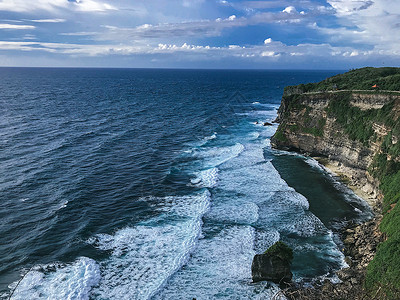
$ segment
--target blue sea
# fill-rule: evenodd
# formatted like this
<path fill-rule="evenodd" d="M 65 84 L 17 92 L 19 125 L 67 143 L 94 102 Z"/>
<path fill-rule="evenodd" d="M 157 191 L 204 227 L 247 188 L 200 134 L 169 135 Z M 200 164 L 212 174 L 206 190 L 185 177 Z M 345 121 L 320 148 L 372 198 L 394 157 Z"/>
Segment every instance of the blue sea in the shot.
<path fill-rule="evenodd" d="M 251 265 L 254 254 L 263 252 L 276 241 L 282 240 L 294 249 L 293 272 L 295 281 L 310 282 L 327 278 L 335 281 L 334 271 L 345 266 L 338 231 L 346 222 L 364 220 L 372 215 L 369 207 L 314 160 L 297 154 L 271 149 L 270 140 L 278 125 L 262 126 L 262 122 L 272 122 L 276 117 L 284 86 L 323 80 L 340 71 L 257 71 L 118 69 L 0 68 L 0 298 L 5 299 L 238 299 L 271 299 L 280 289 L 272 283 L 251 283 Z"/>

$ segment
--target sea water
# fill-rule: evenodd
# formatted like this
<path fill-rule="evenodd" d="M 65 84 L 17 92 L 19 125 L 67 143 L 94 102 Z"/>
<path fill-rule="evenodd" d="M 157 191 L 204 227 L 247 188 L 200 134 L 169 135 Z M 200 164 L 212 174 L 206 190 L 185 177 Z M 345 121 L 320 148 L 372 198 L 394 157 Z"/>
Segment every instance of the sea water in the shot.
<path fill-rule="evenodd" d="M 271 149 L 270 140 L 278 125 L 263 126 L 262 122 L 275 120 L 284 86 L 305 82 L 318 81 L 338 73 L 334 71 L 235 71 L 179 70 L 79 69 L 44 69 L 0 68 L 0 97 L 0 199 L 0 297 L 19 299 L 270 299 L 280 291 L 273 283 L 251 283 L 251 263 L 254 255 L 263 252 L 276 241 L 282 240 L 294 249 L 293 274 L 296 281 L 310 282 L 316 279 L 335 279 L 334 272 L 345 265 L 337 232 L 346 221 L 367 219 L 371 213 L 367 205 L 312 160 L 296 154 Z"/>

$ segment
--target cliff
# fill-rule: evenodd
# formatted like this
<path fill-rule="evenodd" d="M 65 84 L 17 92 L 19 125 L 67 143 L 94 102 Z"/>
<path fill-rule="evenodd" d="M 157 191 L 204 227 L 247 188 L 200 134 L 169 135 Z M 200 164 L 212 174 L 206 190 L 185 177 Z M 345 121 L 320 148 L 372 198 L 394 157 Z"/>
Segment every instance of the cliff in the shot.
<path fill-rule="evenodd" d="M 348 178 L 350 184 L 361 190 L 366 198 L 378 213 L 382 212 L 384 216 L 379 228 L 384 233 L 385 241 L 379 246 L 375 257 L 368 267 L 365 281 L 363 285 L 370 295 L 374 294 L 380 299 L 399 299 L 400 291 L 400 205 L 396 205 L 400 198 L 400 93 L 391 91 L 345 90 L 316 92 L 315 89 L 331 81 L 328 79 L 320 83 L 304 85 L 286 88 L 278 114 L 277 120 L 280 124 L 272 140 L 272 146 L 280 149 L 297 151 L 314 156 L 325 157 L 331 166 Z M 341 76 L 347 78 L 357 76 L 357 69 Z M 393 75 L 397 79 L 398 74 L 390 75 L 379 79 L 390 83 Z M 343 78 L 339 75 L 333 78 L 338 82 L 343 82 Z M 376 68 L 376 72 L 382 74 L 382 70 Z M 359 72 L 365 72 L 364 68 Z"/>

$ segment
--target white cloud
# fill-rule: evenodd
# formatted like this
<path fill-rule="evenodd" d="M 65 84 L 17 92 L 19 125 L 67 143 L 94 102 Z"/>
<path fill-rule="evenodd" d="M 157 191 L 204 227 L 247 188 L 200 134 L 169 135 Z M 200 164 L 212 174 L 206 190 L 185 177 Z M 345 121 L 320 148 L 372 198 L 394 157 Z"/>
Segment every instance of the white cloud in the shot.
<path fill-rule="evenodd" d="M 117 8 L 110 4 L 96 1 L 92 0 L 76 0 L 76 2 L 72 2 L 75 4 L 74 10 L 75 9 L 79 11 L 92 12 L 100 12 L 110 10 L 117 10 Z"/>
<path fill-rule="evenodd" d="M 24 30 L 28 30 L 35 29 L 35 26 L 29 25 L 23 25 L 7 24 L 0 24 L 0 29 L 7 29 Z"/>
<path fill-rule="evenodd" d="M 268 44 L 272 43 L 272 39 L 270 38 L 266 38 L 268 39 L 264 40 L 264 44 Z"/>
<path fill-rule="evenodd" d="M 289 6 L 285 8 L 282 12 L 286 13 L 291 14 L 297 13 L 297 11 L 295 7 L 293 6 Z"/>
<path fill-rule="evenodd" d="M 106 25 L 101 27 L 108 29 L 104 32 L 99 32 L 93 35 L 96 40 L 122 41 L 129 39 L 141 40 L 146 39 L 177 39 L 181 37 L 209 37 L 220 36 L 226 28 L 245 27 L 250 25 L 254 25 L 274 23 L 300 23 L 304 18 L 304 16 L 292 13 L 258 13 L 247 17 L 239 17 L 232 15 L 227 18 L 218 18 L 214 20 L 203 19 L 203 20 L 175 23 L 145 24 L 134 27 L 121 27 Z M 86 32 L 79 32 L 77 33 L 64 33 L 64 35 L 91 35 Z"/>
<path fill-rule="evenodd" d="M 160 43 L 156 45 L 137 45 L 123 44 L 119 45 L 107 44 L 86 45 L 80 44 L 50 43 L 35 42 L 31 41 L 21 42 L 0 41 L 0 50 L 10 50 L 36 52 L 46 52 L 58 54 L 78 56 L 132 55 L 150 55 L 179 54 L 179 59 L 184 59 L 186 54 L 190 55 L 199 59 L 240 58 L 245 58 L 255 60 L 259 59 L 283 60 L 286 64 L 295 58 L 300 58 L 305 61 L 312 59 L 315 60 L 326 61 L 332 59 L 332 56 L 344 59 L 367 59 L 373 57 L 389 57 L 395 55 L 399 55 L 386 51 L 365 51 L 352 49 L 351 47 L 334 47 L 328 44 L 307 44 L 289 45 L 276 41 L 262 45 L 257 45 L 245 47 L 238 45 L 230 45 L 226 47 L 215 47 L 207 45 L 195 45 L 184 43 L 180 45 Z"/>
<path fill-rule="evenodd" d="M 152 55 L 154 59 L 175 53 L 179 53 L 176 58 L 189 56 L 203 58 L 209 55 L 211 60 L 221 57 L 266 61 L 292 61 L 296 58 L 313 61 L 317 59 L 326 60 L 333 57 L 342 60 L 360 60 L 375 56 L 391 56 L 399 55 L 400 49 L 396 37 L 400 36 L 400 0 L 327 0 L 326 6 L 321 5 L 321 1 L 305 0 L 234 1 L 218 0 L 211 1 L 199 0 L 139 0 L 135 1 L 119 0 L 38 0 L 30 2 L 26 0 L 0 0 L 0 11 L 12 11 L 17 20 L 1 20 L 2 40 L 21 42 L 23 44 L 0 44 L 0 50 L 12 48 L 16 51 L 47 52 L 68 56 L 133 55 Z M 244 35 L 237 35 L 236 45 L 213 47 L 224 43 L 225 39 L 211 39 L 213 45 L 208 45 L 207 38 L 222 36 L 227 30 L 232 36 L 236 27 L 251 31 L 251 26 L 258 26 L 262 24 L 279 24 L 283 27 L 290 23 L 298 23 L 290 29 L 297 30 L 298 37 L 294 39 L 284 31 L 282 39 L 289 39 L 288 46 L 265 36 L 264 44 L 261 37 L 257 45 L 243 45 L 239 39 Z M 320 39 L 314 44 L 305 44 L 291 45 L 314 29 L 319 35 L 309 35 L 310 40 Z M 75 42 L 73 44 L 53 43 L 41 43 L 44 36 L 47 40 L 57 36 L 57 40 L 62 40 L 64 36 L 71 36 L 66 40 Z M 35 31 L 35 36 L 24 35 L 16 29 L 31 30 L 37 28 L 42 29 Z M 64 23 L 56 26 L 44 26 L 44 23 Z M 279 28 L 272 37 L 279 37 Z M 272 26 L 265 26 L 265 30 L 271 30 Z M 328 13 L 330 17 L 320 21 Z M 195 45 L 201 40 L 201 45 Z"/>
<path fill-rule="evenodd" d="M 273 51 L 263 51 L 262 53 L 261 51 L 261 56 L 264 57 L 275 57 L 280 56 L 279 52 L 278 54 Z"/>
<path fill-rule="evenodd" d="M 342 27 L 333 29 L 331 28 L 325 28 L 317 27 L 321 32 L 330 36 L 332 41 L 340 41 L 352 44 L 356 43 L 365 45 L 365 48 L 387 51 L 395 53 L 399 47 L 397 36 L 400 36 L 400 1 L 394 0 L 328 0 L 328 2 L 335 10 L 335 14 L 342 26 Z"/>
<path fill-rule="evenodd" d="M 57 18 L 59 19 L 39 19 L 29 20 L 29 21 L 37 23 L 61 23 L 66 21 L 65 19 L 61 19 Z"/>
<path fill-rule="evenodd" d="M 358 11 L 366 9 L 370 7 L 374 2 L 370 0 L 328 0 L 327 2 L 335 9 L 338 14 L 343 15 L 350 15 Z"/>
<path fill-rule="evenodd" d="M 63 0 L 37 0 L 33 1 L 19 0 L 4 0 L 0 2 L 0 11 L 25 12 L 30 12 L 38 10 L 51 12 L 55 12 L 61 10 L 67 10 L 89 12 L 97 12 L 111 10 L 116 10 L 116 8 L 110 4 L 97 1 L 93 0 L 77 0 L 73 1 Z"/>

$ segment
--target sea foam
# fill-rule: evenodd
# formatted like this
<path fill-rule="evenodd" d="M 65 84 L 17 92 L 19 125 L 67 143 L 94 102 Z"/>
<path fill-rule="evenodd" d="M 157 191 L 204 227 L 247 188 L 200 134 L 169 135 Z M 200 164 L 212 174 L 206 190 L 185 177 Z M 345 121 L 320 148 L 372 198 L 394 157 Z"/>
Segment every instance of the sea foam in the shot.
<path fill-rule="evenodd" d="M 198 187 L 205 187 L 212 188 L 216 186 L 217 185 L 218 175 L 219 170 L 215 167 L 198 172 L 196 172 L 196 178 L 192 179 L 191 182 L 194 185 Z"/>
<path fill-rule="evenodd" d="M 99 249 L 111 251 L 111 257 L 101 263 L 102 278 L 99 286 L 94 290 L 94 294 L 101 299 L 107 298 L 116 299 L 149 299 L 165 286 L 167 280 L 185 264 L 194 250 L 201 235 L 202 215 L 207 211 L 210 204 L 210 193 L 206 190 L 199 195 L 179 197 L 168 197 L 160 199 L 160 205 L 154 208 L 162 214 L 139 225 L 118 230 L 115 234 L 100 234 L 88 240 Z"/>
<path fill-rule="evenodd" d="M 82 257 L 73 263 L 65 265 L 59 264 L 55 264 L 43 266 L 37 266 L 27 273 L 19 283 L 15 290 L 11 299 L 19 299 L 23 300 L 30 299 L 52 299 L 56 300 L 73 299 L 85 300 L 90 298 L 92 287 L 96 286 L 100 280 L 100 269 L 98 264 L 92 259 L 86 257 Z M 14 282 L 10 287 L 11 291 L 18 284 Z"/>

